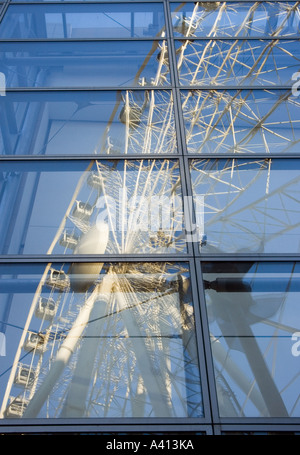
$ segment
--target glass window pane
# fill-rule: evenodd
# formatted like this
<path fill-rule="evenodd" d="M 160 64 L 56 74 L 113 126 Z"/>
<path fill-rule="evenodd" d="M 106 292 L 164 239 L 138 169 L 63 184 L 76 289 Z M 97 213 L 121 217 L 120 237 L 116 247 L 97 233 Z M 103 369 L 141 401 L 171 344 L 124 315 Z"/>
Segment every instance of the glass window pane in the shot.
<path fill-rule="evenodd" d="M 181 85 L 228 86 L 270 86 L 275 85 L 282 86 L 286 85 L 291 86 L 293 74 L 299 71 L 300 50 L 299 41 L 295 40 L 206 40 L 190 40 L 188 41 L 177 41 L 177 61 L 180 83 Z"/>
<path fill-rule="evenodd" d="M 172 153 L 177 153 L 172 94 L 168 91 L 140 90 L 138 91 L 91 91 L 7 92 L 6 96 L 0 97 L 0 113 L 2 121 L 0 127 L 0 153 L 4 155 L 82 155 Z"/>
<path fill-rule="evenodd" d="M 291 94 L 291 90 L 260 90 L 229 90 L 225 91 L 207 90 L 181 91 L 181 98 L 184 118 L 186 142 L 189 153 L 257 153 L 261 154 L 276 153 L 292 153 L 299 154 L 300 128 L 300 108 L 299 99 Z"/>
<path fill-rule="evenodd" d="M 201 252 L 217 254 L 228 253 L 296 253 L 300 252 L 299 236 L 300 232 L 299 218 L 300 212 L 300 175 L 299 170 L 300 160 L 268 159 L 249 160 L 237 159 L 201 160 L 194 159 L 191 163 L 191 176 L 194 196 L 195 212 L 199 229 L 199 248 Z"/>
<path fill-rule="evenodd" d="M 300 417 L 299 382 L 299 349 L 300 325 L 299 308 L 300 286 L 300 268 L 298 263 L 215 263 L 210 262 L 203 265 L 203 276 L 214 366 L 220 415 L 224 417 Z"/>
<path fill-rule="evenodd" d="M 0 298 L 5 317 L 1 333 L 6 342 L 6 355 L 1 358 L 0 388 L 2 418 L 36 418 L 105 417 L 142 418 L 203 417 L 203 412 L 192 299 L 189 268 L 187 264 L 171 263 L 90 263 L 56 264 L 46 266 L 25 264 L 17 266 L 11 264 L 0 267 L 2 287 Z"/>
<path fill-rule="evenodd" d="M 1 162 L 0 251 L 4 254 L 125 254 L 157 254 L 185 252 L 186 248 L 184 236 L 182 198 L 179 164 L 176 160 L 153 160 L 63 161 L 53 161 Z"/>
<path fill-rule="evenodd" d="M 163 5 L 158 3 L 146 4 L 131 4 L 126 3 L 120 4 L 83 4 L 79 5 L 55 4 L 49 5 L 11 5 L 8 9 L 0 26 L 0 38 L 7 38 L 90 38 L 129 38 L 162 36 L 164 29 Z"/>
<path fill-rule="evenodd" d="M 18 42 L 8 42 L 2 43 L 2 61 L 0 65 L 0 69 L 5 75 L 7 88 L 22 87 L 89 87 L 93 88 L 105 86 L 110 87 L 148 85 L 169 85 L 169 75 L 166 42 L 140 41 L 100 41 L 96 42 L 80 41 L 70 42 L 23 42 L 21 48 Z"/>
<path fill-rule="evenodd" d="M 300 12 L 298 2 L 196 2 L 194 3 L 172 3 L 171 5 L 173 28 L 175 36 L 186 36 L 205 37 L 209 36 L 232 37 L 236 36 L 241 37 L 284 36 L 300 36 Z"/>

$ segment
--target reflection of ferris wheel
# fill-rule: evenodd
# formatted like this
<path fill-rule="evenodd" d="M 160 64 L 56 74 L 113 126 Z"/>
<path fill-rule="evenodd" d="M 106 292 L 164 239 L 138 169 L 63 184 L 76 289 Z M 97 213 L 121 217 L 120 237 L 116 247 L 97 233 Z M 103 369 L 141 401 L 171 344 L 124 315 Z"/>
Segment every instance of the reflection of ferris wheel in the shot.
<path fill-rule="evenodd" d="M 99 263 L 73 263 L 70 267 L 66 264 L 58 267 L 49 263 L 34 297 L 12 370 L 4 403 L 5 415 L 10 417 L 25 416 L 30 412 L 50 416 L 93 415 L 138 415 L 138 408 L 143 415 L 174 416 L 175 401 L 181 405 L 180 414 L 185 415 L 189 396 L 199 394 L 197 380 L 193 380 L 188 392 L 181 386 L 189 369 L 191 378 L 195 375 L 196 360 L 190 340 L 193 336 L 192 309 L 191 302 L 185 301 L 184 290 L 188 281 L 186 268 L 149 264 L 143 266 L 119 264 L 110 266 Z M 59 229 L 47 253 L 52 254 L 58 248 L 80 254 L 122 253 L 180 251 L 185 248 L 182 237 L 182 212 L 178 203 L 181 197 L 178 162 L 162 159 L 158 160 L 93 161 L 81 178 Z M 171 205 L 161 205 L 160 219 L 151 232 L 148 227 L 149 208 L 145 202 L 153 200 L 165 202 L 166 197 Z M 15 387 L 24 389 L 6 408 L 6 401 Z M 122 205 L 125 196 L 130 199 L 132 206 Z M 75 405 L 74 395 L 82 401 L 80 405 Z M 167 221 L 166 229 L 161 228 L 160 221 Z M 35 331 L 31 326 L 37 327 L 37 319 L 42 322 Z M 170 365 L 162 366 L 168 356 Z M 83 374 L 83 388 L 78 379 Z M 86 398 L 91 402 L 87 408 Z"/>
<path fill-rule="evenodd" d="M 180 80 L 183 84 L 208 86 L 207 90 L 199 89 L 182 91 L 182 104 L 187 148 L 190 153 L 227 153 L 238 154 L 239 159 L 192 159 L 191 164 L 192 182 L 195 204 L 199 203 L 198 209 L 205 218 L 205 235 L 200 243 L 202 253 L 243 252 L 260 253 L 266 249 L 266 243 L 297 231 L 299 224 L 299 176 L 287 178 L 276 184 L 276 174 L 272 176 L 274 161 L 267 159 L 241 159 L 243 153 L 270 153 L 293 151 L 294 146 L 299 143 L 298 121 L 293 114 L 294 108 L 299 109 L 299 102 L 290 96 L 290 90 L 241 90 L 243 85 L 253 85 L 257 79 L 259 85 L 271 85 L 268 77 L 269 69 L 266 63 L 278 44 L 276 40 L 268 41 L 266 46 L 257 45 L 255 41 L 247 40 L 253 31 L 259 31 L 257 10 L 269 7 L 255 2 L 245 14 L 244 19 L 235 29 L 235 35 L 246 40 L 233 39 L 227 42 L 187 40 L 177 48 L 177 60 Z M 253 371 L 248 376 L 239 369 L 235 360 L 238 356 L 235 350 L 223 344 L 211 332 L 211 345 L 215 362 L 216 384 L 221 416 L 242 416 L 246 406 L 250 401 L 260 416 L 278 415 L 285 416 L 295 411 L 299 398 L 294 386 L 298 376 L 297 371 L 288 384 L 283 384 L 279 392 L 275 380 L 275 364 L 268 372 L 267 361 L 270 350 L 276 350 L 276 341 L 270 343 L 262 355 L 248 323 L 242 315 L 236 322 L 238 328 L 244 324 L 244 335 L 249 337 L 251 347 L 246 344 L 242 349 Z M 229 20 L 221 22 L 230 9 L 235 10 L 235 4 L 219 3 L 204 4 L 198 3 L 188 18 L 179 15 L 176 32 L 186 37 L 197 38 L 197 32 L 209 22 L 211 28 L 205 32 L 208 38 L 216 36 L 232 37 L 233 27 Z M 285 295 L 272 296 L 270 302 L 236 292 L 221 297 L 211 291 L 207 282 L 206 298 L 208 306 L 242 305 L 246 300 L 250 306 L 258 307 L 262 312 L 271 307 L 274 315 L 279 310 L 278 319 L 270 321 L 267 316 L 261 316 L 260 323 L 274 326 L 274 341 L 280 328 L 290 337 L 296 327 L 283 326 L 280 322 L 285 306 Z M 282 4 L 279 11 L 265 25 L 270 37 L 280 36 L 285 26 L 293 20 L 293 13 L 299 9 L 299 3 L 291 5 Z M 288 390 L 292 390 L 294 398 L 287 411 L 281 397 Z M 240 85 L 237 90 L 213 90 L 213 85 Z M 244 393 L 244 404 L 238 401 L 233 384 Z M 272 70 L 280 75 L 281 70 L 274 57 Z M 259 362 L 263 369 L 256 375 Z M 211 16 L 213 20 L 205 22 Z M 223 23 L 228 25 L 227 31 Z"/>
<path fill-rule="evenodd" d="M 75 262 L 70 268 L 64 264 L 57 268 L 49 264 L 35 294 L 13 366 L 2 407 L 3 415 L 9 417 L 75 417 L 156 416 L 161 417 L 200 416 L 200 395 L 192 307 L 189 297 L 185 267 L 159 263 L 110 265 Z M 124 167 L 118 170 L 118 162 L 92 163 L 82 177 L 65 216 L 49 250 L 49 255 L 59 246 L 76 254 L 129 253 L 142 252 L 146 254 L 184 251 L 185 246 L 182 236 L 182 210 L 176 204 L 180 183 L 177 165 L 169 160 L 155 160 L 125 161 Z M 171 104 L 166 94 L 159 95 L 155 90 L 145 90 L 138 96 L 132 91 L 124 91 L 120 119 L 125 126 L 125 153 L 148 154 L 154 147 L 157 151 L 173 153 L 176 146 L 176 138 Z M 252 183 L 260 178 L 263 169 L 266 175 L 264 200 L 269 191 L 271 162 L 260 159 L 256 175 L 247 183 L 238 176 L 235 183 L 228 179 L 228 166 L 214 176 L 205 165 L 200 170 L 201 178 L 195 180 L 195 189 L 204 177 L 231 188 L 232 199 L 226 205 L 227 210 L 240 199 Z M 167 230 L 135 231 L 134 226 L 146 215 L 144 202 L 154 196 L 165 197 L 175 201 Z M 116 230 L 116 223 L 124 228 L 122 210 L 111 205 L 125 188 L 133 188 L 131 197 L 137 201 L 126 222 L 127 229 Z M 230 364 L 230 372 L 242 389 L 255 387 L 247 381 L 236 365 Z M 199 121 L 194 109 L 187 112 L 192 124 L 187 136 L 192 143 L 198 133 Z M 190 58 L 187 41 L 178 52 L 178 67 L 183 69 Z M 162 47 L 155 86 L 159 85 L 159 77 L 163 77 L 167 62 L 166 49 Z M 220 374 L 219 388 L 234 407 L 234 395 Z M 209 114 L 210 120 L 205 119 L 207 142 L 212 138 L 208 127 L 214 117 L 221 116 L 219 104 L 215 102 L 215 110 Z M 114 138 L 110 136 L 109 125 L 102 143 L 109 153 L 113 153 Z M 188 38 L 201 19 L 197 15 L 198 2 L 195 7 L 195 21 L 188 24 L 186 34 Z M 108 225 L 97 221 L 103 207 L 98 204 L 100 196 L 107 211 Z M 227 129 L 213 129 L 226 138 L 234 136 L 233 121 Z M 218 203 L 224 192 L 209 187 L 204 195 L 212 194 Z M 236 114 L 248 109 L 247 100 L 240 97 Z M 253 392 L 250 397 L 259 409 L 263 409 L 262 398 Z M 195 105 L 200 114 L 203 94 L 200 90 L 196 95 Z M 37 330 L 30 329 L 35 320 L 41 321 Z M 210 207 L 216 215 L 219 211 L 218 204 Z M 199 67 L 192 73 L 192 78 L 197 79 Z M 253 204 L 254 211 L 260 212 L 261 206 Z M 218 354 L 220 360 L 226 354 L 220 349 Z M 252 136 L 262 133 L 253 127 Z M 227 106 L 234 105 L 232 99 L 226 102 Z M 283 231 L 279 229 L 273 236 L 277 236 Z M 157 96 L 165 97 L 158 103 Z M 272 108 L 265 118 L 272 115 Z"/>
<path fill-rule="evenodd" d="M 190 153 L 254 153 L 298 152 L 296 147 L 299 142 L 299 121 L 296 113 L 299 108 L 299 100 L 291 95 L 291 89 L 275 90 L 275 87 L 290 85 L 293 71 L 299 71 L 299 57 L 287 49 L 297 43 L 292 38 L 297 35 L 299 28 L 299 2 L 274 4 L 256 2 L 241 9 L 241 4 L 213 2 L 204 4 L 199 1 L 187 17 L 179 11 L 174 12 L 175 29 L 178 42 L 176 53 L 180 84 L 193 86 L 202 85 L 207 88 L 182 92 L 182 107 L 186 127 L 185 132 L 187 146 Z M 214 90 L 214 86 L 233 86 L 237 89 L 222 89 Z M 290 36 L 288 41 L 274 39 L 282 36 Z M 291 60 L 283 65 L 282 60 L 289 55 Z M 196 40 L 198 36 L 206 37 L 206 41 Z M 226 39 L 216 40 L 217 35 Z M 259 36 L 265 36 L 264 40 L 259 40 Z M 178 39 L 184 37 L 185 41 Z"/>
<path fill-rule="evenodd" d="M 215 253 L 222 252 L 241 253 L 250 252 L 255 253 L 281 251 L 276 242 L 281 237 L 282 251 L 295 251 L 295 241 L 299 227 L 298 217 L 299 209 L 299 176 L 290 172 L 285 172 L 281 160 L 261 159 L 252 160 L 236 159 L 201 160 L 193 159 L 191 165 L 191 172 L 196 202 L 200 198 L 201 208 L 205 215 L 206 242 L 201 245 L 201 251 Z M 281 178 L 278 178 L 277 170 L 280 170 Z"/>
<path fill-rule="evenodd" d="M 197 3 L 189 17 L 179 16 L 176 33 L 189 38 L 196 38 L 198 31 L 210 24 L 204 35 L 208 38 L 216 36 L 232 37 L 234 32 L 240 39 L 209 41 L 186 40 L 177 48 L 177 60 L 180 82 L 195 86 L 203 84 L 209 88 L 182 91 L 182 104 L 187 148 L 190 153 L 235 153 L 241 158 L 243 153 L 271 153 L 293 151 L 294 146 L 299 143 L 298 120 L 294 120 L 293 109 L 299 108 L 299 103 L 290 97 L 290 90 L 273 91 L 249 90 L 241 89 L 243 85 L 276 85 L 269 78 L 268 58 L 272 57 L 273 69 L 279 76 L 283 68 L 277 67 L 273 52 L 278 43 L 275 39 L 266 42 L 265 46 L 246 38 L 260 30 L 258 11 L 273 6 L 253 3 L 238 26 L 230 23 L 230 8 L 233 12 L 237 5 L 224 3 Z M 205 235 L 200 243 L 203 253 L 242 252 L 261 252 L 265 250 L 266 243 L 278 238 L 283 238 L 298 227 L 299 197 L 293 198 L 293 194 L 299 194 L 299 177 L 284 179 L 276 185 L 272 171 L 273 163 L 270 159 L 235 159 L 211 160 L 200 158 L 191 160 L 192 182 L 195 204 L 199 203 L 198 209 L 205 218 Z M 211 345 L 215 362 L 216 384 L 221 416 L 243 416 L 244 409 L 251 401 L 259 416 L 287 416 L 295 411 L 299 398 L 293 384 L 298 376 L 297 372 L 288 384 L 283 384 L 279 392 L 275 380 L 275 365 L 268 371 L 267 360 L 270 350 L 276 350 L 276 341 L 270 343 L 262 355 L 245 314 L 236 317 L 235 324 L 248 339 L 241 349 L 252 369 L 249 376 L 239 369 L 235 360 L 239 357 L 234 348 L 225 346 L 211 332 Z M 211 283 L 206 281 L 206 296 L 208 307 L 224 307 L 233 305 L 236 309 L 246 302 L 263 313 L 269 309 L 271 315 L 279 311 L 278 319 L 270 321 L 266 314 L 255 321 L 274 326 L 274 339 L 281 328 L 288 337 L 295 331 L 295 327 L 283 326 L 280 322 L 285 306 L 285 295 L 272 296 L 270 301 L 234 291 L 221 296 L 210 290 Z M 286 25 L 293 21 L 293 13 L 299 9 L 299 3 L 291 5 L 281 4 L 278 12 L 265 21 L 265 34 L 273 37 L 280 36 Z M 288 390 L 295 394 L 287 412 L 281 396 Z M 241 88 L 233 90 L 213 90 L 214 85 L 237 85 Z M 242 391 L 244 398 L 243 406 L 236 396 L 236 390 Z M 286 113 L 283 124 L 282 117 L 283 109 Z M 259 363 L 262 370 L 256 374 Z M 221 330 L 218 326 L 212 326 L 214 330 Z M 234 333 L 231 326 L 228 334 Z M 271 93 L 274 98 L 270 104 Z"/>
<path fill-rule="evenodd" d="M 197 415 L 201 412 L 195 404 L 195 396 L 199 402 L 200 395 L 193 327 L 192 301 L 188 297 L 188 270 L 184 267 L 150 262 L 145 265 L 74 263 L 70 266 L 48 264 L 33 299 L 11 372 L 2 406 L 2 414 L 7 417 L 45 416 L 49 417 L 84 416 L 160 416 L 164 417 Z M 82 176 L 48 253 L 62 250 L 76 254 L 173 252 L 185 250 L 182 232 L 181 194 L 178 162 L 162 159 L 158 160 L 93 161 Z M 162 91 L 141 90 L 123 92 L 112 115 L 118 115 L 125 128 L 124 153 L 148 154 L 153 150 L 174 153 L 176 142 L 171 97 Z M 115 138 L 111 136 L 110 122 L 98 147 L 110 154 L 114 152 Z M 160 210 L 152 232 L 148 227 L 149 201 L 155 201 Z M 164 77 L 166 47 L 160 49 L 158 74 L 152 85 L 159 85 L 159 79 Z M 147 229 L 140 228 L 147 222 Z"/>
<path fill-rule="evenodd" d="M 186 415 L 191 395 L 199 395 L 199 381 L 191 379 L 196 375 L 196 357 L 192 347 L 193 329 L 192 303 L 185 295 L 188 281 L 187 270 L 183 267 L 150 263 L 143 265 L 86 263 L 59 266 L 48 265 L 34 297 L 9 380 L 5 402 L 13 389 L 23 387 L 23 392 L 12 400 L 5 412 L 6 416 L 12 417 L 42 414 L 48 416 L 70 416 L 91 415 L 98 416 L 139 415 L 176 416 L 174 409 L 180 405 L 180 415 Z M 181 251 L 184 247 L 181 236 L 181 219 L 176 200 L 175 215 L 169 220 L 168 231 L 136 229 L 136 224 L 149 214 L 145 202 L 155 196 L 168 195 L 171 202 L 178 192 L 178 165 L 167 160 L 124 161 L 118 171 L 118 161 L 104 163 L 96 162 L 85 172 L 49 252 L 53 252 L 58 245 L 77 254 L 148 252 Z M 124 207 L 112 206 L 119 191 L 127 187 L 135 203 L 128 212 Z M 188 375 L 193 383 L 186 391 L 183 386 Z M 79 198 L 87 193 L 89 198 L 83 203 Z M 106 222 L 99 216 L 106 212 Z M 98 203 L 101 196 L 103 205 Z"/>
<path fill-rule="evenodd" d="M 22 349 L 29 350 L 31 362 L 25 365 L 19 363 L 13 387 L 22 387 L 24 392 L 7 407 L 6 415 L 10 417 L 22 416 L 25 404 L 30 403 L 23 416 L 70 417 L 91 416 L 174 416 L 174 406 L 182 405 L 179 415 L 185 415 L 186 411 L 181 381 L 185 382 L 184 358 L 191 360 L 189 346 L 193 346 L 190 337 L 192 323 L 189 304 L 180 303 L 178 296 L 181 283 L 180 272 L 168 276 L 165 282 L 157 283 L 162 269 L 154 264 L 147 269 L 146 279 L 141 267 L 113 266 L 91 293 L 76 295 L 69 290 L 64 272 L 50 269 L 50 274 L 45 286 L 51 287 L 46 299 L 38 298 L 36 317 L 42 317 L 41 329 L 37 334 L 29 331 Z M 188 392 L 190 398 L 199 393 L 196 379 Z M 56 296 L 57 314 L 53 316 L 55 309 L 52 298 Z M 76 308 L 82 302 L 79 314 L 74 318 Z M 182 318 L 186 318 L 186 326 L 182 327 Z M 192 364 L 188 375 L 193 378 Z M 164 364 L 167 357 L 170 365 Z M 57 296 L 62 296 L 61 302 Z"/>

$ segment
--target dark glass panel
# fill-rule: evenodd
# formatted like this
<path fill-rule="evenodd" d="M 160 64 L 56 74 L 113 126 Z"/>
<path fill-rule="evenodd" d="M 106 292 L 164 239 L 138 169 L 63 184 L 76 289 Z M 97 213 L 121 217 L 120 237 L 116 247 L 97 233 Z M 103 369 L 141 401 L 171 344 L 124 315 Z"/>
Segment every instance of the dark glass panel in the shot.
<path fill-rule="evenodd" d="M 167 91 L 141 90 L 136 92 L 132 91 L 87 91 L 7 92 L 5 96 L 0 97 L 1 122 L 0 127 L 0 152 L 4 155 L 82 155 L 172 153 L 177 153 L 172 94 Z"/>
<path fill-rule="evenodd" d="M 0 251 L 4 254 L 74 254 L 78 255 L 101 254 L 159 254 L 184 252 L 186 248 L 183 223 L 183 206 L 179 163 L 174 160 L 148 160 L 68 161 L 53 161 L 1 162 Z"/>
<path fill-rule="evenodd" d="M 300 268 L 298 263 L 241 263 L 237 262 L 225 263 L 216 262 L 203 264 L 203 276 L 213 358 L 220 415 L 224 417 L 300 417 L 299 384 L 299 353 L 300 324 L 299 311 L 300 281 Z"/>
<path fill-rule="evenodd" d="M 188 418 L 203 416 L 200 379 L 194 321 L 194 310 L 190 285 L 189 265 L 182 263 L 153 263 L 94 263 L 1 265 L 0 270 L 2 286 L 0 294 L 1 308 L 5 313 L 1 332 L 6 341 L 6 355 L 1 358 L 0 386 L 1 394 L 1 418 L 8 418 L 127 418 Z"/>

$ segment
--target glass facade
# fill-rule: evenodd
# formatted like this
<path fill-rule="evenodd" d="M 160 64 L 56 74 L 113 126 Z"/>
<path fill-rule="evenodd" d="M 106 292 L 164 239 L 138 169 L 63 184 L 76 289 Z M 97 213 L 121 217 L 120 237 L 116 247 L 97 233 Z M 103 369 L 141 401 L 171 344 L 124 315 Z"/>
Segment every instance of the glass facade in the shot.
<path fill-rule="evenodd" d="M 149 432 L 215 434 L 292 433 L 300 422 L 299 392 L 300 318 L 299 304 L 300 214 L 300 46 L 300 12 L 298 2 L 270 1 L 173 2 L 169 0 L 133 1 L 8 1 L 0 3 L 0 422 L 1 432 L 40 431 L 46 425 L 47 431 L 86 432 Z"/>

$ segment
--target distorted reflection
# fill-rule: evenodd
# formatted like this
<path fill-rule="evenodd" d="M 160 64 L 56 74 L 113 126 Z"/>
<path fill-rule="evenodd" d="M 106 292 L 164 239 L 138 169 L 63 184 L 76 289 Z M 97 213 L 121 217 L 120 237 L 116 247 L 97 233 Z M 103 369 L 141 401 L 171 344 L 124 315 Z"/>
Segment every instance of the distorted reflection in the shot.
<path fill-rule="evenodd" d="M 3 326 L 6 334 L 8 350 L 1 367 L 1 418 L 128 417 L 199 417 L 203 415 L 192 297 L 190 286 L 189 268 L 186 264 L 156 263 L 105 264 L 101 263 L 48 264 L 45 268 L 37 265 L 10 266 L 1 271 L 3 284 L 1 298 L 1 307 L 5 315 Z"/>
<path fill-rule="evenodd" d="M 216 36 L 225 37 L 259 37 L 288 36 L 295 37 L 300 35 L 300 14 L 298 2 L 249 2 L 245 1 L 241 2 L 212 2 L 179 3 L 171 3 L 173 26 L 175 36 L 198 37 Z"/>
<path fill-rule="evenodd" d="M 292 74 L 298 71 L 300 55 L 299 41 L 287 39 L 251 40 L 211 39 L 213 40 L 179 40 L 176 44 L 177 64 L 180 84 L 184 86 L 191 85 L 217 86 L 249 86 L 253 87 L 270 86 L 292 86 Z"/>
<path fill-rule="evenodd" d="M 203 273 L 207 312 L 208 316 L 220 416 L 226 417 L 300 417 L 299 384 L 299 347 L 300 323 L 298 307 L 300 291 L 300 269 L 298 263 L 241 263 L 237 262 L 223 263 L 213 263 L 203 264 Z"/>
<path fill-rule="evenodd" d="M 300 251 L 299 237 L 300 229 L 299 224 L 300 202 L 299 193 L 300 189 L 299 160 L 286 160 L 280 159 L 220 159 L 216 160 L 196 159 L 191 161 L 191 176 L 193 188 L 195 212 L 199 220 L 199 230 L 200 252 L 217 254 L 222 252 L 231 253 L 294 253 Z"/>
<path fill-rule="evenodd" d="M 0 250 L 3 254 L 110 254 L 141 254 L 186 252 L 184 226 L 182 193 L 179 164 L 177 160 L 160 159 L 156 160 L 144 160 L 116 160 L 68 161 L 68 169 L 63 161 L 52 161 L 8 162 L 2 164 L 2 180 L 0 229 L 1 233 Z"/>
<path fill-rule="evenodd" d="M 182 91 L 181 98 L 184 118 L 186 142 L 189 153 L 234 153 L 238 154 L 247 153 L 298 153 L 300 137 L 300 99 L 291 95 L 291 90 L 270 90 L 204 90 Z"/>
<path fill-rule="evenodd" d="M 3 155 L 99 155 L 146 154 L 177 153 L 175 125 L 174 121 L 173 100 L 171 92 L 158 90 L 116 91 L 85 92 L 81 91 L 19 92 L 7 92 L 5 97 L 0 97 L 0 109 L 2 121 L 0 135 L 0 150 Z"/>

